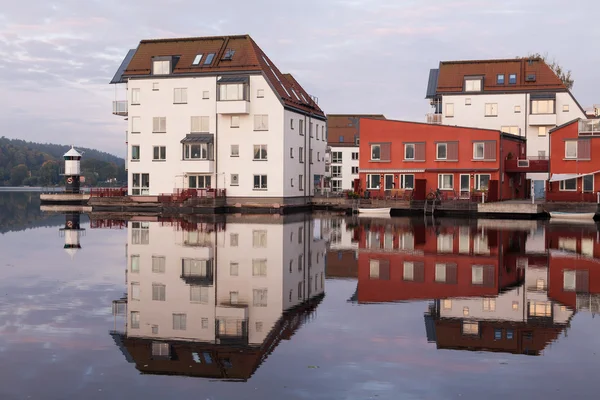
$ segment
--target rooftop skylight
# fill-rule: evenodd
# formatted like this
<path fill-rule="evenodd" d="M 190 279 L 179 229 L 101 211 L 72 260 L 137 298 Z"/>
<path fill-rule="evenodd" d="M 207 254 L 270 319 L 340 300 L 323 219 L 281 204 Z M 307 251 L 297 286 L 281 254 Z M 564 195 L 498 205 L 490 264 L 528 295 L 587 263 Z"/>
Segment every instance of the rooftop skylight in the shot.
<path fill-rule="evenodd" d="M 208 54 L 204 62 L 204 65 L 210 65 L 214 59 L 215 53 L 211 53 L 209 54 Z"/>
<path fill-rule="evenodd" d="M 199 65 L 202 59 L 203 55 L 204 54 L 197 54 L 195 57 L 192 65 Z"/>
<path fill-rule="evenodd" d="M 223 60 L 230 60 L 232 59 L 234 54 L 235 54 L 235 50 L 231 49 L 227 49 L 222 59 Z"/>

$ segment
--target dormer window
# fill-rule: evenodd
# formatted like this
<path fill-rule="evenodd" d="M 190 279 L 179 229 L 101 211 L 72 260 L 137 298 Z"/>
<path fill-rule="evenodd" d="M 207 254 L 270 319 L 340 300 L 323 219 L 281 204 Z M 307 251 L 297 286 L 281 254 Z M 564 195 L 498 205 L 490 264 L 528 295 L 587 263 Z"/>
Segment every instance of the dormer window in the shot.
<path fill-rule="evenodd" d="M 215 53 L 209 53 L 206 58 L 204 62 L 204 65 L 210 65 L 214 59 Z"/>
<path fill-rule="evenodd" d="M 235 55 L 235 50 L 229 49 L 224 53 L 222 60 L 232 60 L 234 53 Z"/>
<path fill-rule="evenodd" d="M 509 74 L 509 84 L 516 84 L 517 82 L 517 75 L 515 74 Z"/>
<path fill-rule="evenodd" d="M 202 60 L 203 54 L 197 54 L 195 57 L 193 62 L 192 65 L 196 66 L 200 64 L 201 60 Z"/>
<path fill-rule="evenodd" d="M 465 78 L 464 87 L 464 91 L 467 92 L 478 92 L 482 91 L 482 78 L 480 77 L 475 77 L 473 78 Z"/>
<path fill-rule="evenodd" d="M 153 60 L 152 69 L 152 74 L 155 75 L 167 75 L 171 73 L 171 61 L 170 59 L 164 60 L 165 59 L 161 59 L 159 60 Z"/>

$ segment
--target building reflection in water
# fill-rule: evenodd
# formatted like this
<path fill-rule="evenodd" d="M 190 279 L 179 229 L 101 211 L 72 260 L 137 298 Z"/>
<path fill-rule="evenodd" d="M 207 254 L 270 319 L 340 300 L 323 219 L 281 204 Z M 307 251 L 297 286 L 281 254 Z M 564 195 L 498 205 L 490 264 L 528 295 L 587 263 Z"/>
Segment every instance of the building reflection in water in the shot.
<path fill-rule="evenodd" d="M 427 300 L 431 301 L 425 316 L 426 336 L 441 349 L 492 351 L 537 355 L 562 334 L 566 334 L 575 313 L 584 309 L 596 314 L 600 309 L 600 245 L 596 225 L 543 224 L 535 221 L 466 221 L 446 220 L 424 223 L 422 219 L 347 219 L 331 234 L 334 240 L 337 234 L 349 236 L 335 240 L 339 245 L 328 254 L 328 271 L 330 259 L 343 259 L 347 252 L 357 252 L 358 288 L 350 300 L 359 304 Z M 343 273 L 351 274 L 351 269 L 346 268 L 337 277 Z"/>
<path fill-rule="evenodd" d="M 220 221 L 188 222 L 181 220 L 127 221 L 128 238 L 127 249 L 126 296 L 113 302 L 113 313 L 125 316 L 124 329 L 110 333 L 125 356 L 141 373 L 183 375 L 220 379 L 247 380 L 281 341 L 290 338 L 303 323 L 310 319 L 324 296 L 325 236 L 320 222 L 303 214 L 287 217 L 255 216 L 228 216 Z"/>

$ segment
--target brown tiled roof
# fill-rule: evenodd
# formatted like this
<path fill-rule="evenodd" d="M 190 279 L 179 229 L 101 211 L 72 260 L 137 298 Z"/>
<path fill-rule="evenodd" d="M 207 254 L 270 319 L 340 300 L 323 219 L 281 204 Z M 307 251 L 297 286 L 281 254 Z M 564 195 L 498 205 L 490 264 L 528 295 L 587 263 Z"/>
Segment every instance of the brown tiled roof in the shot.
<path fill-rule="evenodd" d="M 179 58 L 173 68 L 172 75 L 206 74 L 213 75 L 228 73 L 263 73 L 285 105 L 321 117 L 326 116 L 315 102 L 291 75 L 287 76 L 281 73 L 277 67 L 265 54 L 249 35 L 234 36 L 204 37 L 148 40 L 142 40 L 136 50 L 123 75 L 124 77 L 147 76 L 151 73 L 152 57 L 175 56 Z M 198 53 L 204 55 L 200 64 L 196 66 L 191 64 Z M 231 59 L 222 59 L 227 49 L 236 51 Z M 206 56 L 211 53 L 215 54 L 213 61 L 207 65 L 203 64 Z"/>
<path fill-rule="evenodd" d="M 381 119 L 386 119 L 385 115 L 379 114 L 327 114 L 328 144 L 339 147 L 350 147 L 355 146 L 355 142 L 354 137 L 360 134 L 360 118 Z"/>
<path fill-rule="evenodd" d="M 464 80 L 465 76 L 484 76 L 482 91 L 491 92 L 518 92 L 539 90 L 568 91 L 563 83 L 542 59 L 535 58 L 533 59 L 509 59 L 462 61 L 452 61 L 440 62 L 437 86 L 437 93 L 448 93 L 463 92 Z M 498 74 L 505 74 L 505 84 L 498 85 L 496 79 Z M 509 74 L 517 74 L 516 84 L 509 84 Z M 530 74 L 535 74 L 536 78 L 535 82 L 527 82 L 526 77 Z"/>

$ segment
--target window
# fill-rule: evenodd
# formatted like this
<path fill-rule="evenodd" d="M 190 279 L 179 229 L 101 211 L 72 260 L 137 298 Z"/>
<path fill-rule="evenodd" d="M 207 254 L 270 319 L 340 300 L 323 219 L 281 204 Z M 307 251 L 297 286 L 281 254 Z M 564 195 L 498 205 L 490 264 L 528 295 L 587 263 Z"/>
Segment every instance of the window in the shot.
<path fill-rule="evenodd" d="M 202 94 L 202 99 L 209 99 L 210 97 L 210 92 L 208 91 L 203 91 Z"/>
<path fill-rule="evenodd" d="M 131 255 L 130 259 L 131 263 L 130 271 L 133 273 L 139 273 L 139 264 L 140 256 L 138 255 Z"/>
<path fill-rule="evenodd" d="M 380 145 L 371 145 L 371 160 L 380 160 L 381 158 L 381 149 Z"/>
<path fill-rule="evenodd" d="M 165 161 L 166 159 L 166 146 L 153 146 L 153 161 Z"/>
<path fill-rule="evenodd" d="M 153 66 L 152 71 L 153 75 L 165 75 L 170 73 L 170 64 L 171 64 L 170 60 L 154 60 L 153 62 Z"/>
<path fill-rule="evenodd" d="M 209 289 L 210 288 L 202 286 L 192 285 L 190 287 L 190 302 L 193 303 L 204 304 L 208 304 L 209 296 Z"/>
<path fill-rule="evenodd" d="M 446 108 L 445 106 L 446 113 L 445 117 L 453 117 L 454 115 L 454 104 L 452 103 L 446 103 Z"/>
<path fill-rule="evenodd" d="M 474 178 L 475 180 L 475 190 L 488 190 L 489 188 L 489 184 L 491 177 L 491 175 L 487 174 L 476 174 Z"/>
<path fill-rule="evenodd" d="M 213 53 L 209 53 L 206 58 L 204 62 L 204 65 L 210 65 L 212 62 L 214 58 L 215 54 Z"/>
<path fill-rule="evenodd" d="M 230 177 L 230 186 L 239 186 L 239 175 L 237 174 L 231 174 Z"/>
<path fill-rule="evenodd" d="M 300 135 L 304 135 L 304 122 L 303 120 L 299 120 L 299 133 Z"/>
<path fill-rule="evenodd" d="M 201 60 L 202 60 L 203 54 L 197 54 L 194 59 L 192 65 L 196 66 L 200 64 Z"/>
<path fill-rule="evenodd" d="M 573 179 L 569 179 L 561 181 L 560 180 L 560 184 L 559 189 L 562 191 L 576 191 L 577 189 L 577 178 L 571 178 Z"/>
<path fill-rule="evenodd" d="M 131 328 L 135 329 L 139 329 L 140 317 L 140 313 L 136 311 L 132 311 L 130 314 L 130 316 Z"/>
<path fill-rule="evenodd" d="M 503 74 L 498 74 L 497 77 L 497 84 L 500 85 L 504 85 L 505 83 L 505 75 Z"/>
<path fill-rule="evenodd" d="M 311 122 L 309 122 L 309 135 L 312 139 L 313 135 L 313 123 Z"/>
<path fill-rule="evenodd" d="M 352 152 L 352 155 L 351 156 L 352 160 L 359 160 L 359 153 L 357 152 Z"/>
<path fill-rule="evenodd" d="M 439 174 L 438 177 L 438 187 L 442 190 L 452 190 L 453 188 L 453 174 Z"/>
<path fill-rule="evenodd" d="M 187 88 L 175 88 L 174 91 L 174 104 L 187 104 Z"/>
<path fill-rule="evenodd" d="M 202 259 L 182 258 L 182 275 L 188 277 L 210 277 L 212 273 L 212 260 Z"/>
<path fill-rule="evenodd" d="M 200 133 L 204 132 L 205 133 L 209 132 L 210 117 L 206 116 L 192 116 L 191 119 L 191 132 L 194 133 Z"/>
<path fill-rule="evenodd" d="M 357 167 L 353 166 L 352 168 L 351 166 L 351 173 L 354 174 L 358 174 L 359 172 L 359 167 Z"/>
<path fill-rule="evenodd" d="M 255 328 L 256 332 L 262 332 L 263 328 L 263 323 L 261 322 L 256 322 L 255 324 Z M 291 290 L 290 292 L 290 302 L 291 300 Z"/>
<path fill-rule="evenodd" d="M 140 133 L 141 131 L 141 118 L 137 116 L 133 116 L 135 117 L 131 117 L 132 122 L 131 127 L 131 133 Z"/>
<path fill-rule="evenodd" d="M 340 166 L 332 166 L 332 177 L 335 178 L 340 178 L 342 175 L 341 170 L 342 172 L 342 167 Z"/>
<path fill-rule="evenodd" d="M 483 311 L 492 312 L 496 310 L 496 299 L 492 298 L 485 298 L 481 301 L 483 301 Z"/>
<path fill-rule="evenodd" d="M 385 176 L 384 174 L 384 186 L 385 190 L 390 190 L 394 188 L 394 175 L 390 174 L 386 174 Z"/>
<path fill-rule="evenodd" d="M 152 335 L 153 334 L 157 335 L 159 332 L 159 326 L 157 325 L 152 325 L 151 327 L 152 331 Z"/>
<path fill-rule="evenodd" d="M 294 120 L 292 117 L 290 120 L 290 129 L 293 130 L 294 130 Z"/>
<path fill-rule="evenodd" d="M 155 91 L 159 91 L 159 82 L 153 82 L 153 89 L 151 90 Z"/>
<path fill-rule="evenodd" d="M 303 175 L 299 175 L 299 190 L 302 191 L 304 190 L 304 184 Z"/>
<path fill-rule="evenodd" d="M 254 145 L 253 160 L 267 160 L 267 145 Z"/>
<path fill-rule="evenodd" d="M 577 159 L 578 148 L 577 141 L 578 140 L 566 140 L 565 143 L 565 158 L 568 159 Z"/>
<path fill-rule="evenodd" d="M 486 117 L 493 116 L 498 116 L 498 110 L 497 103 L 486 103 L 485 106 L 485 115 Z"/>
<path fill-rule="evenodd" d="M 230 125 L 231 128 L 239 128 L 239 116 L 231 116 L 231 120 Z"/>
<path fill-rule="evenodd" d="M 255 190 L 262 189 L 267 189 L 267 175 L 255 175 L 253 176 L 254 188 Z"/>
<path fill-rule="evenodd" d="M 502 338 L 502 329 L 495 329 L 494 332 L 494 340 L 501 340 Z"/>
<path fill-rule="evenodd" d="M 463 335 L 475 335 L 475 336 L 479 335 L 479 323 L 477 322 L 467 321 L 463 321 L 462 330 Z"/>
<path fill-rule="evenodd" d="M 340 180 L 331 180 L 331 188 L 333 192 L 338 192 L 342 190 L 342 181 Z"/>
<path fill-rule="evenodd" d="M 265 259 L 253 259 L 252 262 L 253 272 L 253 276 L 267 277 L 267 260 Z"/>
<path fill-rule="evenodd" d="M 342 152 L 333 152 L 331 153 L 332 157 L 332 163 L 342 163 Z"/>
<path fill-rule="evenodd" d="M 538 136 L 542 137 L 547 135 L 548 129 L 547 127 L 543 126 L 539 126 L 538 129 Z"/>
<path fill-rule="evenodd" d="M 265 230 L 257 230 L 253 231 L 253 247 L 256 248 L 263 248 L 267 247 L 267 231 Z"/>
<path fill-rule="evenodd" d="M 233 157 L 239 157 L 239 146 L 238 144 L 234 144 L 230 146 L 230 156 Z"/>
<path fill-rule="evenodd" d="M 531 105 L 531 114 L 554 114 L 554 100 L 532 100 Z"/>
<path fill-rule="evenodd" d="M 149 174 L 145 173 L 132 173 L 132 195 L 149 195 Z"/>
<path fill-rule="evenodd" d="M 583 192 L 593 192 L 594 190 L 594 175 L 586 175 L 582 177 L 583 181 Z"/>
<path fill-rule="evenodd" d="M 189 176 L 188 177 L 188 188 L 193 189 L 203 189 L 210 188 L 211 186 L 211 176 L 209 175 L 191 175 Z"/>
<path fill-rule="evenodd" d="M 344 143 L 344 136 L 340 135 L 339 137 L 339 141 L 340 143 Z"/>
<path fill-rule="evenodd" d="M 199 144 L 184 144 L 184 160 L 205 160 L 212 159 L 212 154 L 208 151 L 212 149 L 212 144 L 203 143 Z"/>
<path fill-rule="evenodd" d="M 445 143 L 437 143 L 436 146 L 436 159 L 439 160 L 443 160 L 447 159 L 447 144 Z"/>
<path fill-rule="evenodd" d="M 267 305 L 267 289 L 253 289 L 253 305 L 256 307 L 266 307 Z"/>
<path fill-rule="evenodd" d="M 299 147 L 299 153 L 298 151 L 299 157 L 299 163 L 304 163 L 304 152 L 303 147 Z"/>
<path fill-rule="evenodd" d="M 166 131 L 166 117 L 153 117 L 153 133 L 165 133 Z"/>
<path fill-rule="evenodd" d="M 219 84 L 219 101 L 236 101 L 245 100 L 245 85 L 240 83 L 241 84 Z"/>
<path fill-rule="evenodd" d="M 133 282 L 131 284 L 131 294 L 130 296 L 131 300 L 140 300 L 140 287 L 139 283 Z"/>
<path fill-rule="evenodd" d="M 467 306 L 463 307 L 463 315 L 465 316 L 469 316 L 470 312 L 469 307 L 465 307 Z"/>
<path fill-rule="evenodd" d="M 235 262 L 231 262 L 230 265 L 230 276 L 238 276 L 239 274 L 239 263 Z"/>
<path fill-rule="evenodd" d="M 564 270 L 563 273 L 563 290 L 566 291 L 575 291 L 576 289 L 576 271 L 574 270 Z"/>
<path fill-rule="evenodd" d="M 501 129 L 502 132 L 511 134 L 515 135 L 519 135 L 520 133 L 520 128 L 517 126 L 502 126 Z"/>
<path fill-rule="evenodd" d="M 370 174 L 368 175 L 367 176 L 367 188 L 370 189 L 379 189 L 380 187 L 381 182 L 381 178 L 379 174 Z"/>
<path fill-rule="evenodd" d="M 515 74 L 509 74 L 509 84 L 516 84 L 517 82 L 517 75 Z"/>
<path fill-rule="evenodd" d="M 446 281 L 446 264 L 440 263 L 436 263 L 435 266 L 435 282 L 441 283 L 445 283 Z"/>
<path fill-rule="evenodd" d="M 562 106 L 562 111 L 565 112 L 569 112 L 569 106 L 570 105 L 566 104 Z"/>
<path fill-rule="evenodd" d="M 360 143 L 360 139 L 359 135 L 355 135 L 354 138 L 354 143 L 357 147 Z M 324 127 L 322 128 L 323 140 L 325 140 L 324 135 Z"/>
<path fill-rule="evenodd" d="M 529 315 L 537 317 L 552 317 L 552 302 L 533 301 L 529 301 Z"/>
<path fill-rule="evenodd" d="M 405 144 L 405 160 L 414 160 L 415 158 L 415 145 L 413 144 Z"/>
<path fill-rule="evenodd" d="M 473 144 L 473 158 L 476 159 L 484 159 L 484 147 L 485 147 L 484 143 L 480 142 L 478 142 Z"/>
<path fill-rule="evenodd" d="M 517 301 L 513 301 L 512 304 L 512 309 L 516 311 L 519 309 L 519 302 Z"/>
<path fill-rule="evenodd" d="M 506 339 L 511 340 L 514 338 L 514 334 L 513 330 L 509 329 L 507 329 L 506 332 Z"/>
<path fill-rule="evenodd" d="M 268 115 L 255 115 L 254 122 L 254 130 L 257 131 L 264 131 L 268 130 Z"/>
<path fill-rule="evenodd" d="M 264 89 L 257 89 L 257 98 L 264 98 Z"/>
<path fill-rule="evenodd" d="M 400 188 L 405 189 L 414 189 L 414 175 L 401 175 L 399 176 L 400 184 Z"/>
<path fill-rule="evenodd" d="M 152 284 L 152 300 L 155 301 L 165 301 L 166 295 L 166 286 L 161 284 Z"/>
<path fill-rule="evenodd" d="M 172 314 L 173 320 L 173 330 L 186 330 L 186 321 L 187 317 L 186 314 Z"/>
<path fill-rule="evenodd" d="M 470 106 L 471 104 L 471 98 L 465 98 L 465 104 L 466 106 Z"/>
<path fill-rule="evenodd" d="M 139 161 L 140 159 L 140 146 L 138 145 L 132 145 L 131 150 L 131 160 L 134 161 Z"/>
<path fill-rule="evenodd" d="M 139 105 L 140 103 L 140 89 L 138 88 L 132 88 L 131 91 L 131 104 L 134 105 Z"/>
<path fill-rule="evenodd" d="M 521 111 L 521 106 L 519 105 L 515 105 L 514 108 L 514 112 L 516 113 L 520 113 Z"/>
<path fill-rule="evenodd" d="M 437 237 L 437 249 L 438 253 L 449 253 L 453 252 L 453 246 L 454 238 L 452 234 L 439 234 Z"/>
<path fill-rule="evenodd" d="M 472 266 L 472 284 L 478 285 L 482 285 L 483 283 L 483 277 L 484 267 L 482 266 Z"/>
<path fill-rule="evenodd" d="M 237 247 L 239 242 L 239 234 L 235 233 L 231 233 L 233 234 L 230 234 L 230 247 Z"/>
<path fill-rule="evenodd" d="M 155 273 L 165 273 L 166 259 L 166 257 L 162 256 L 152 256 L 152 272 Z"/>
<path fill-rule="evenodd" d="M 444 310 L 451 310 L 452 308 L 452 300 L 450 299 L 443 299 L 442 301 L 442 305 Z"/>
<path fill-rule="evenodd" d="M 459 248 L 458 252 L 461 254 L 469 254 L 470 252 L 470 242 L 469 227 L 467 226 L 460 226 L 459 229 Z M 466 175 L 461 175 L 461 180 L 462 182 L 462 177 Z M 462 187 L 461 190 L 462 192 Z"/>
<path fill-rule="evenodd" d="M 475 79 L 465 79 L 465 84 L 464 91 L 467 92 L 478 92 L 482 90 L 482 80 L 481 78 L 477 78 Z"/>
<path fill-rule="evenodd" d="M 408 281 L 413 281 L 414 279 L 414 263 L 412 262 L 405 261 L 403 265 L 403 280 Z"/>

